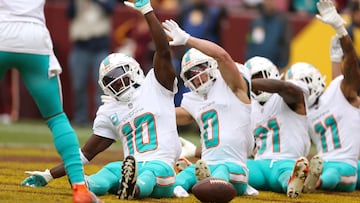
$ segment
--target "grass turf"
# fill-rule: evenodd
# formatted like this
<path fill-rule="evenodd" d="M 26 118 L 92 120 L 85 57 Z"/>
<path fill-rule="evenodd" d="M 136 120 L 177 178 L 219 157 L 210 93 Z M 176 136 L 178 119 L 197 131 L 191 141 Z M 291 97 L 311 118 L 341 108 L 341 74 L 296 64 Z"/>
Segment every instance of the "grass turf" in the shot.
<path fill-rule="evenodd" d="M 0 202 L 4 203 L 23 202 L 71 202 L 71 191 L 66 177 L 55 180 L 49 183 L 46 187 L 38 188 L 32 188 L 19 185 L 27 176 L 23 171 L 34 170 L 42 170 L 53 167 L 59 163 L 60 159 L 52 144 L 50 132 L 44 123 L 37 121 L 21 121 L 13 125 L 7 126 L 0 126 Z M 300 198 L 296 199 L 290 199 L 284 194 L 263 191 L 257 196 L 247 196 L 237 197 L 230 202 L 240 202 L 317 202 L 321 203 L 324 202 L 328 203 L 333 202 L 359 202 L 360 196 L 360 191 L 356 191 L 352 193 L 346 193 L 318 191 L 312 194 L 302 194 Z M 115 145 L 95 158 L 91 163 L 85 166 L 85 170 L 86 174 L 91 174 L 96 172 L 106 163 L 117 160 L 122 158 L 120 142 Z M 148 198 L 132 202 L 194 202 L 200 202 L 192 195 L 187 198 L 156 199 Z M 91 127 L 87 128 L 75 128 L 82 145 L 91 134 Z M 101 197 L 106 203 L 116 202 L 120 201 L 113 195 L 109 194 Z M 198 139 L 194 133 L 190 133 L 182 135 L 194 142 L 198 142 Z"/>

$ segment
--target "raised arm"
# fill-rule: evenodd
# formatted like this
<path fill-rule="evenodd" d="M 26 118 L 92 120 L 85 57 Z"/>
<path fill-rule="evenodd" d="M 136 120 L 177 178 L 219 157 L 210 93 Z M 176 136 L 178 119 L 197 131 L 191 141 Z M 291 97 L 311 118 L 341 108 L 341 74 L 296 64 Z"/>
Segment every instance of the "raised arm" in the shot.
<path fill-rule="evenodd" d="M 304 94 L 303 90 L 299 87 L 289 82 L 281 80 L 273 79 L 262 79 L 258 78 L 260 79 L 252 79 L 251 84 L 252 82 L 252 90 L 255 91 L 263 91 L 271 93 L 277 93 L 283 98 L 285 102 L 291 109 L 297 113 L 302 115 L 306 115 L 306 110 Z"/>
<path fill-rule="evenodd" d="M 247 94 L 248 90 L 248 87 L 242 75 L 237 68 L 237 67 L 231 56 L 223 48 L 216 44 L 212 42 L 207 40 L 201 39 L 191 36 L 179 27 L 175 21 L 171 20 L 166 20 L 163 24 L 165 31 L 168 36 L 172 38 L 170 45 L 176 46 L 185 45 L 192 47 L 213 58 L 217 61 L 218 67 L 223 78 L 227 84 L 234 93 L 239 99 L 245 103 L 250 103 L 250 100 Z"/>
<path fill-rule="evenodd" d="M 357 93 L 360 87 L 360 70 L 358 65 L 358 61 L 356 52 L 354 48 L 353 43 L 349 35 L 346 35 L 340 38 L 340 40 L 341 46 L 344 53 L 344 61 L 342 69 L 343 70 L 344 80 L 342 81 L 341 88 L 345 97 L 346 97 L 348 101 L 357 107 L 359 107 L 360 103 L 359 104 Z"/>
<path fill-rule="evenodd" d="M 341 64 L 343 57 L 343 52 L 341 46 L 340 41 L 337 35 L 336 35 L 331 38 L 330 49 L 330 54 L 332 73 L 332 79 L 335 79 L 337 76 L 342 75 Z"/>
<path fill-rule="evenodd" d="M 234 93 L 242 95 L 243 93 L 247 98 L 246 94 L 248 90 L 246 83 L 241 74 L 238 70 L 236 64 L 228 53 L 223 48 L 216 44 L 210 41 L 201 39 L 194 37 L 190 36 L 188 41 L 187 41 L 186 45 L 193 47 L 199 50 L 205 54 L 212 57 L 217 61 L 218 67 L 220 71 L 222 76 L 226 82 L 229 87 L 231 88 Z"/>
<path fill-rule="evenodd" d="M 144 16 L 149 26 L 150 31 L 153 41 L 155 45 L 155 52 L 153 60 L 153 65 L 156 77 L 159 82 L 166 88 L 173 91 L 174 81 L 176 77 L 175 67 L 174 69 L 172 62 L 171 52 L 168 40 L 164 31 L 154 12 L 152 6 L 151 8 L 150 0 L 136 0 L 134 4 L 127 2 L 123 2 L 128 6 L 132 7 L 141 12 Z"/>
<path fill-rule="evenodd" d="M 330 25 L 336 32 L 338 39 L 339 37 L 341 47 L 343 52 L 344 59 L 342 70 L 341 68 L 344 78 L 341 84 L 341 89 L 343 93 L 346 98 L 353 106 L 358 107 L 360 106 L 360 101 L 357 95 L 357 92 L 360 87 L 360 71 L 356 52 L 354 48 L 353 43 L 344 26 L 345 22 L 336 10 L 336 9 L 331 0 L 322 0 L 316 4 L 320 14 L 316 16 L 319 20 L 326 24 Z"/>

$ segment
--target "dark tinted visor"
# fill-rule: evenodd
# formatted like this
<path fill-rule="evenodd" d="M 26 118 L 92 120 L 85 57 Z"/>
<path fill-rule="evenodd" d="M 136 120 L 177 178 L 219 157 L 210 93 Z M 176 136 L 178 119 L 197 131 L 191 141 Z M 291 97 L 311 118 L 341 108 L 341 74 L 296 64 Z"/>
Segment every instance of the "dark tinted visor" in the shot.
<path fill-rule="evenodd" d="M 120 66 L 114 69 L 109 72 L 104 76 L 102 81 L 104 86 L 106 86 L 110 83 L 115 79 L 125 74 L 129 71 L 129 65 L 123 65 L 125 66 Z"/>

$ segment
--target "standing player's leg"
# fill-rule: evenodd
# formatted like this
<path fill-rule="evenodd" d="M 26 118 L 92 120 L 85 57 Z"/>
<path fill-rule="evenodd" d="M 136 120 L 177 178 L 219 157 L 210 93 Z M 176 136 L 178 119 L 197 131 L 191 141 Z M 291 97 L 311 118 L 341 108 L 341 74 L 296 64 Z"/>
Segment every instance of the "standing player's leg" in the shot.
<path fill-rule="evenodd" d="M 80 159 L 79 148 L 79 143 L 76 135 L 65 113 L 63 112 L 61 87 L 59 77 L 55 77 L 49 78 L 48 75 L 49 63 L 50 65 L 49 56 L 44 55 L 24 54 L 14 54 L 14 56 L 18 62 L 19 71 L 30 94 L 38 107 L 43 118 L 46 119 L 46 123 L 52 132 L 54 145 L 57 151 L 60 155 L 63 161 L 69 180 L 72 185 L 74 194 L 73 198 L 74 202 L 81 201 L 98 201 L 94 195 L 89 193 L 85 184 L 83 166 Z"/>

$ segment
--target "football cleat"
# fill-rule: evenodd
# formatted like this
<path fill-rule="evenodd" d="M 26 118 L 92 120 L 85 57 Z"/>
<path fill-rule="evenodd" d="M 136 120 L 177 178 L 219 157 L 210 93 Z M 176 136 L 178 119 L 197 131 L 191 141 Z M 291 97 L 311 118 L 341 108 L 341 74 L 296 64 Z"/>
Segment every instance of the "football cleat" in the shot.
<path fill-rule="evenodd" d="M 75 184 L 72 186 L 73 190 L 73 203 L 103 203 L 103 201 L 101 200 L 94 194 L 88 190 L 85 184 Z"/>
<path fill-rule="evenodd" d="M 288 197 L 293 198 L 298 198 L 300 195 L 302 191 L 304 184 L 304 182 L 307 176 L 309 168 L 309 163 L 306 157 L 300 157 L 300 158 L 296 160 L 294 168 L 291 176 L 288 183 L 287 194 Z"/>
<path fill-rule="evenodd" d="M 136 160 L 134 156 L 129 155 L 124 159 L 122 167 L 122 173 L 121 171 L 122 176 L 118 193 L 118 198 L 121 199 L 134 199 L 136 190 L 137 173 L 138 173 L 137 165 Z"/>
<path fill-rule="evenodd" d="M 316 186 L 322 172 L 323 166 L 323 158 L 319 155 L 315 155 L 310 161 L 310 171 L 308 176 L 305 180 L 303 191 L 304 192 L 309 193 L 313 192 L 316 188 Z"/>
<path fill-rule="evenodd" d="M 189 160 L 184 157 L 180 157 L 182 158 L 179 158 L 177 162 L 175 164 L 175 170 L 178 174 L 179 173 L 187 167 L 191 165 L 192 164 Z"/>
<path fill-rule="evenodd" d="M 200 181 L 206 178 L 210 177 L 210 170 L 206 162 L 200 159 L 199 161 L 198 159 L 195 165 L 195 174 L 198 182 L 199 181 Z"/>

